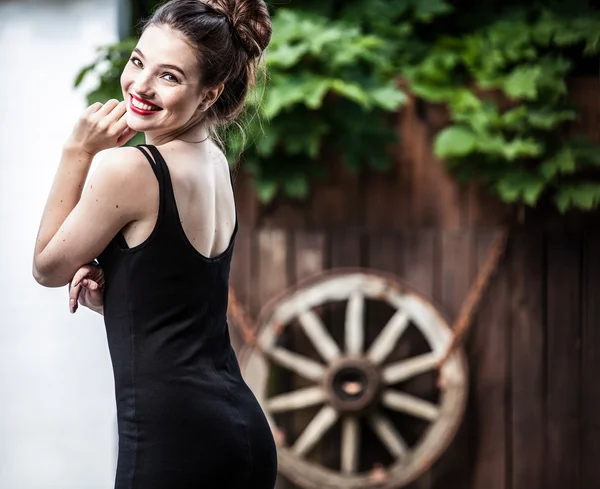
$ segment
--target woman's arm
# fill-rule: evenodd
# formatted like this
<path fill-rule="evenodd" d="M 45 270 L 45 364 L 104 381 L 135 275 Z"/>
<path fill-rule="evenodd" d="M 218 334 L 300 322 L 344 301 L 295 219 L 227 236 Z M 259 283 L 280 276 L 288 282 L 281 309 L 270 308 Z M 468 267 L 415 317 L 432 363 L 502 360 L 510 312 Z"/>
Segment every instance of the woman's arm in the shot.
<path fill-rule="evenodd" d="M 62 161 L 42 217 L 33 260 L 33 275 L 40 284 L 49 287 L 59 287 L 68 284 L 78 269 L 98 256 L 120 229 L 133 220 L 138 220 L 144 215 L 138 196 L 144 191 L 140 188 L 136 188 L 140 181 L 139 175 L 144 163 L 139 158 L 144 156 L 135 148 L 117 148 L 107 153 L 87 182 L 85 190 L 81 191 L 88 169 L 83 170 L 76 166 L 82 161 L 68 157 Z"/>
<path fill-rule="evenodd" d="M 35 247 L 34 257 L 37 258 L 46 247 L 67 217 L 75 207 L 81 198 L 82 190 L 89 172 L 90 166 L 94 155 L 90 154 L 78 147 L 72 142 L 68 141 L 63 147 L 60 162 L 42 216 Z M 36 261 L 34 258 L 34 273 L 36 270 Z"/>
<path fill-rule="evenodd" d="M 107 153 L 83 190 L 93 157 L 99 151 L 131 139 L 133 133 L 126 127 L 124 104 L 109 100 L 105 106 L 95 104 L 88 108 L 76 126 L 72 135 L 64 146 L 59 165 L 42 217 L 35 246 L 32 271 L 36 281 L 45 286 L 56 287 L 66 285 L 80 267 L 96 258 L 120 229 L 128 223 L 141 217 L 143 212 L 138 195 L 141 179 L 136 177 L 143 166 L 147 166 L 140 152 L 134 148 L 115 148 Z"/>

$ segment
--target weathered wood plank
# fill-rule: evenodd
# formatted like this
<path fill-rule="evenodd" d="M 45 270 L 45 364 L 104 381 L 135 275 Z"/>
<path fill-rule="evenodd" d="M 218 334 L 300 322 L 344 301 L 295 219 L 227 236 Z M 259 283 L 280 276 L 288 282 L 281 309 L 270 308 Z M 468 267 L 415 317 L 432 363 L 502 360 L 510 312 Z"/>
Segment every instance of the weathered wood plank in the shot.
<path fill-rule="evenodd" d="M 320 273 L 325 269 L 326 251 L 326 241 L 324 233 L 317 232 L 298 231 L 294 233 L 294 248 L 295 252 L 294 271 L 294 282 L 300 281 L 306 278 Z"/>
<path fill-rule="evenodd" d="M 398 190 L 399 183 L 396 178 L 396 168 L 393 168 L 385 172 L 368 171 L 363 177 L 362 180 L 363 191 L 361 196 L 363 201 L 362 204 L 364 208 L 364 220 L 363 227 L 371 231 L 375 237 L 394 227 L 395 223 L 399 220 L 398 214 L 402 208 L 402 204 L 401 200 L 404 195 Z"/>
<path fill-rule="evenodd" d="M 473 233 L 469 231 L 443 231 L 441 238 L 441 300 L 442 306 L 448 313 L 452 322 L 457 316 L 460 307 L 466 296 L 473 277 L 476 264 Z M 472 445 L 475 435 L 472 424 L 474 407 L 470 399 L 466 414 L 454 440 L 434 468 L 433 473 L 434 480 L 432 485 L 436 489 L 443 489 L 452 488 L 461 489 L 469 487 L 469 482 L 473 466 L 473 449 Z"/>
<path fill-rule="evenodd" d="M 581 453 L 580 448 L 580 404 L 581 370 L 580 366 L 581 314 L 580 300 L 581 288 L 581 243 L 580 236 L 576 234 L 548 235 L 547 242 L 547 311 L 547 327 L 546 424 L 547 438 L 546 479 L 544 487 L 550 489 L 579 488 L 581 483 L 580 472 Z"/>
<path fill-rule="evenodd" d="M 497 272 L 492 278 L 487 291 L 481 303 L 474 319 L 472 338 L 473 353 L 470 366 L 474 379 L 472 389 L 476 404 L 474 408 L 474 430 L 477 434 L 477 443 L 472 446 L 474 458 L 474 467 L 471 488 L 506 489 L 508 485 L 507 476 L 507 431 L 508 411 L 507 400 L 510 387 L 508 376 L 508 341 L 511 330 L 509 294 L 509 268 L 506 261 L 502 261 Z M 477 270 L 481 269 L 487 259 L 492 242 L 495 236 L 495 232 L 478 232 L 476 240 Z"/>
<path fill-rule="evenodd" d="M 410 285 L 422 293 L 427 297 L 436 301 L 440 301 L 441 295 L 441 282 L 437 277 L 441 276 L 440 261 L 440 254 L 437 239 L 438 235 L 434 230 L 427 229 L 402 233 L 403 247 L 403 258 L 401 270 L 401 277 Z"/>
<path fill-rule="evenodd" d="M 325 160 L 329 170 L 329 177 L 325 180 L 318 180 L 311 182 L 312 188 L 312 194 L 307 206 L 310 217 L 307 221 L 311 223 L 312 227 L 323 229 L 332 228 L 342 229 L 347 226 L 358 226 L 362 221 L 362 215 L 363 211 L 362 200 L 358 198 L 359 194 L 359 179 L 337 156 L 333 156 Z"/>
<path fill-rule="evenodd" d="M 412 208 L 419 227 L 431 226 L 447 229 L 459 229 L 461 225 L 461 191 L 455 178 L 449 173 L 446 162 L 436 157 L 433 147 L 433 141 L 438 130 L 433 125 L 443 126 L 436 120 L 440 111 L 440 106 L 428 105 L 424 117 L 428 120 L 416 120 L 413 129 L 413 137 L 417 138 L 417 146 L 414 161 L 414 187 L 411 192 L 415 204 Z"/>
<path fill-rule="evenodd" d="M 583 292 L 582 357 L 582 438 L 581 442 L 582 466 L 582 488 L 590 488 L 600 486 L 600 434 L 600 341 L 600 233 L 596 232 L 585 235 L 585 241 L 583 263 Z"/>
<path fill-rule="evenodd" d="M 294 200 L 290 198 L 278 197 L 277 203 L 261 209 L 260 218 L 260 225 L 264 228 L 272 228 L 292 230 L 295 229 L 306 229 L 309 222 L 309 218 L 306 207 L 304 202 Z"/>
<path fill-rule="evenodd" d="M 230 271 L 230 287 L 232 287 L 238 300 L 247 313 L 250 312 L 251 266 L 252 262 L 252 233 L 244 226 L 240 224 L 233 253 Z M 231 342 L 235 352 L 238 353 L 243 345 L 243 338 L 240 331 L 236 325 L 230 322 L 229 327 Z"/>
<path fill-rule="evenodd" d="M 512 489 L 530 489 L 534 487 L 544 487 L 545 427 L 544 376 L 545 363 L 544 358 L 544 313 L 543 309 L 544 293 L 544 241 L 542 233 L 527 231 L 513 237 L 509 257 L 512 279 L 511 312 L 512 316 L 511 359 L 512 407 L 511 412 L 512 464 Z"/>
<path fill-rule="evenodd" d="M 263 307 L 267 302 L 287 288 L 291 284 L 287 273 L 288 249 L 287 235 L 285 231 L 276 229 L 263 229 L 257 231 L 255 235 L 257 240 L 257 257 L 256 261 L 258 266 L 256 280 L 251 290 L 256 291 L 254 295 L 255 306 L 259 308 Z"/>
<path fill-rule="evenodd" d="M 234 170 L 234 188 L 237 214 L 240 224 L 240 231 L 244 228 L 249 231 L 254 229 L 257 224 L 258 216 L 260 209 L 259 201 L 256 197 L 251 175 L 245 173 L 243 169 L 239 167 Z"/>

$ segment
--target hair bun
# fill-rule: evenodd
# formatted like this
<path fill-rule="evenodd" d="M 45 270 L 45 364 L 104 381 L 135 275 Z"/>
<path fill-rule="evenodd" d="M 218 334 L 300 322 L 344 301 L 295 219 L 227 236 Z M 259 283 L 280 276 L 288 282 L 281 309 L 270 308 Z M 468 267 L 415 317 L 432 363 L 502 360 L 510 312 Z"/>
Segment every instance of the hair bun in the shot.
<path fill-rule="evenodd" d="M 267 6 L 263 0 L 206 0 L 205 3 L 217 12 L 226 16 L 239 38 L 249 56 L 254 57 L 259 57 L 269 44 L 271 38 L 272 30 L 271 22 Z"/>

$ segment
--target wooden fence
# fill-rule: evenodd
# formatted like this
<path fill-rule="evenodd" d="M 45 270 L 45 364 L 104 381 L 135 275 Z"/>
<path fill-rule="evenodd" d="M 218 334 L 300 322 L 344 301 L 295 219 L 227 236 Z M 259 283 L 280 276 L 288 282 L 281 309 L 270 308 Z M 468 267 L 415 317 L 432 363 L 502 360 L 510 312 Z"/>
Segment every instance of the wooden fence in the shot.
<path fill-rule="evenodd" d="M 477 313 L 473 328 L 465 344 L 470 372 L 469 400 L 465 417 L 453 444 L 426 474 L 409 486 L 413 489 L 591 489 L 600 488 L 600 236 L 598 215 L 572 214 L 565 218 L 548 211 L 523 213 L 520 226 L 511 235 L 508 251 Z M 403 141 L 393 152 L 395 164 L 393 173 L 353 175 L 331 160 L 332 178 L 317 185 L 309 202 L 299 205 L 284 199 L 264 208 L 253 198 L 247 178 L 240 176 L 235 184 L 240 227 L 231 272 L 231 285 L 253 318 L 270 298 L 308 276 L 337 267 L 366 267 L 392 272 L 435 302 L 453 321 L 501 223 L 515 218 L 515 209 L 505 207 L 473 185 L 461 189 L 432 154 L 431 141 L 437 127 L 433 108 L 424 117 L 414 101 L 399 115 L 398 129 Z M 588 101 L 578 127 L 595 137 L 600 111 L 596 81 L 579 80 L 573 97 L 582 103 Z M 383 324 L 370 320 L 366 337 L 372 337 Z M 232 325 L 232 341 L 239 352 L 241 337 Z M 280 489 L 296 487 L 281 478 Z"/>

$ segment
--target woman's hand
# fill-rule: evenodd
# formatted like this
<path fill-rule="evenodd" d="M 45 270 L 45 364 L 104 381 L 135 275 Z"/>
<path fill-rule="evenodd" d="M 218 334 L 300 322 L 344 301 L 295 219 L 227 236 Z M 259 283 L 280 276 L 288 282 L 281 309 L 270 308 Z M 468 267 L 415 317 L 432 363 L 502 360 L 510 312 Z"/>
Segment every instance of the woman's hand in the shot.
<path fill-rule="evenodd" d="M 112 99 L 104 104 L 97 102 L 88 107 L 74 126 L 73 131 L 67 142 L 66 146 L 79 148 L 92 156 L 105 149 L 123 145 L 137 133 L 126 125 L 126 102 Z"/>
<path fill-rule="evenodd" d="M 71 313 L 75 313 L 79 304 L 103 315 L 103 291 L 105 282 L 102 267 L 95 265 L 85 265 L 78 270 L 69 284 L 69 309 Z"/>

